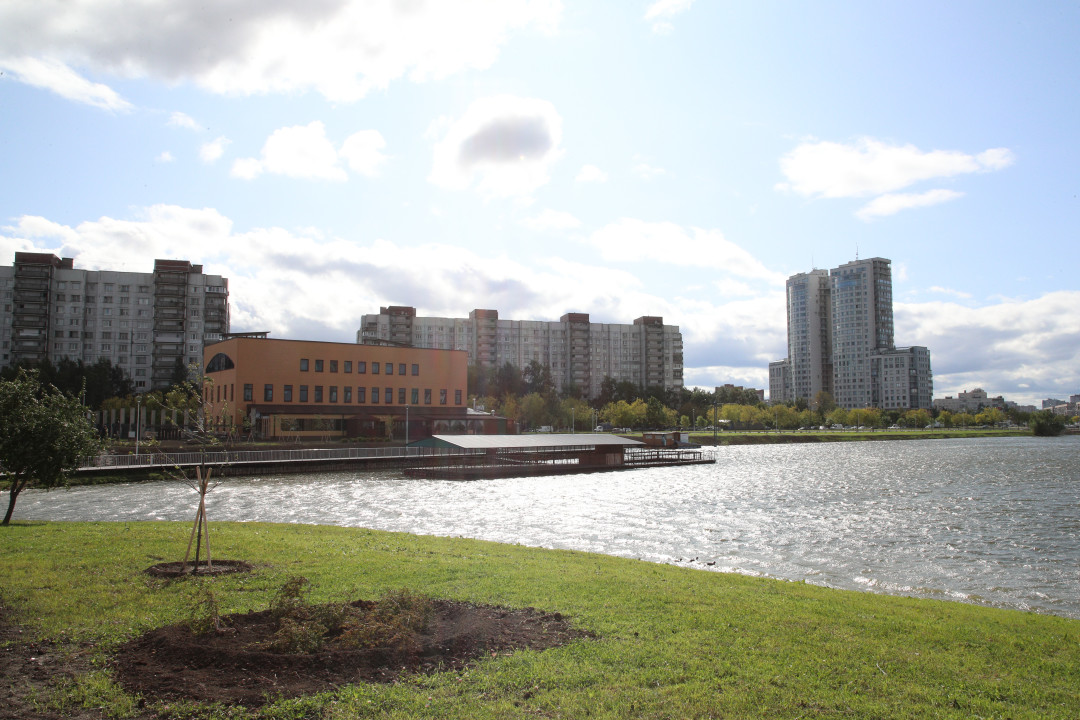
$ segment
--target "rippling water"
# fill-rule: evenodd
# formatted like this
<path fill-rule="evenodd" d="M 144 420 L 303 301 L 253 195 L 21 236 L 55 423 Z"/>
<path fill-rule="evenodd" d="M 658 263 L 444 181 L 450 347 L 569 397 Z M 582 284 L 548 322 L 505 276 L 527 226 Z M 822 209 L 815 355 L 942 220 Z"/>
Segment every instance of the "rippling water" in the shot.
<path fill-rule="evenodd" d="M 719 449 L 718 464 L 583 475 L 456 482 L 408 479 L 396 472 L 295 475 L 227 480 L 207 497 L 210 519 L 330 524 L 473 538 L 543 547 L 574 549 L 710 569 L 798 580 L 834 587 L 957 600 L 1080 617 L 1080 436 L 1057 438 L 1005 438 L 728 447 Z M 196 495 L 182 483 L 170 482 L 84 487 L 63 491 L 22 493 L 16 508 L 16 518 L 64 520 L 189 520 L 194 516 Z"/>

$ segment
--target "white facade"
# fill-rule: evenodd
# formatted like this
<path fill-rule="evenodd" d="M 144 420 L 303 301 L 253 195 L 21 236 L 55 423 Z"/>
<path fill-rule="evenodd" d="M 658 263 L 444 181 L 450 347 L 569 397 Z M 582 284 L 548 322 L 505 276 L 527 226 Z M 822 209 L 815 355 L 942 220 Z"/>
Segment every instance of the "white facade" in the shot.
<path fill-rule="evenodd" d="M 411 306 L 382 307 L 379 314 L 364 315 L 357 336 L 357 343 L 389 343 L 426 348 L 466 350 L 470 365 L 496 369 L 508 363 L 520 369 L 535 361 L 549 368 L 557 391 L 576 386 L 588 397 L 599 396 L 604 378 L 632 382 L 642 388 L 659 387 L 669 390 L 682 387 L 683 363 L 682 339 L 678 326 L 664 325 L 661 317 L 640 317 L 631 324 L 592 323 L 585 313 L 568 313 L 558 321 L 524 321 L 500 319 L 496 310 L 473 310 L 467 318 L 417 317 Z"/>
<path fill-rule="evenodd" d="M 204 344 L 222 339 L 229 329 L 228 279 L 202 273 L 201 266 L 184 261 L 158 260 L 152 273 L 75 269 L 71 259 L 36 253 L 16 253 L 14 265 L 0 268 L 0 333 L 2 340 L 0 363 L 7 366 L 25 362 L 71 360 L 91 364 L 104 359 L 124 371 L 139 392 L 168 388 L 179 365 L 201 367 Z"/>

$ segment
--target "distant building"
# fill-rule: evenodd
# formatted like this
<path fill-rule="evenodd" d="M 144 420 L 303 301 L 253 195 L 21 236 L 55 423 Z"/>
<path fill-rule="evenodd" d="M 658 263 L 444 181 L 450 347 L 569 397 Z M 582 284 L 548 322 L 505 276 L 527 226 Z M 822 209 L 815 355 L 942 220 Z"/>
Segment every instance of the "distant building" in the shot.
<path fill-rule="evenodd" d="M 891 262 L 883 257 L 848 262 L 829 271 L 816 270 L 791 276 L 787 282 L 788 358 L 770 364 L 770 400 L 790 403 L 801 398 L 812 404 L 821 392 L 829 393 L 840 407 L 848 409 L 870 407 L 901 410 L 932 407 L 932 376 L 929 350 L 923 347 L 896 348 L 894 340 Z"/>
<path fill-rule="evenodd" d="M 472 413 L 467 407 L 467 369 L 465 352 L 249 337 L 234 337 L 205 347 L 206 377 L 210 380 L 203 395 L 222 430 L 250 428 L 261 438 L 345 437 L 386 437 L 388 428 L 395 438 L 405 440 L 407 426 L 410 440 L 437 434 L 506 432 L 505 420 L 499 428 L 488 427 L 497 417 Z"/>
<path fill-rule="evenodd" d="M 791 403 L 795 400 L 791 379 L 791 364 L 789 359 L 778 361 L 769 362 L 769 398 L 771 403 Z"/>
<path fill-rule="evenodd" d="M 563 391 L 572 386 L 579 388 L 586 397 L 598 397 L 604 378 L 631 382 L 642 388 L 660 387 L 668 391 L 683 387 L 683 344 L 678 326 L 665 325 L 661 317 L 643 316 L 628 324 L 592 323 L 587 313 L 567 313 L 557 321 L 529 321 L 500 319 L 497 310 L 475 309 L 465 318 L 417 317 L 415 308 L 407 306 L 381 307 L 379 314 L 364 315 L 356 341 L 363 344 L 389 344 L 407 347 L 462 350 L 467 353 L 469 364 L 485 368 L 499 368 L 508 363 L 522 370 L 533 361 L 549 367 L 556 389 Z"/>
<path fill-rule="evenodd" d="M 956 397 L 948 396 L 944 398 L 935 399 L 933 405 L 935 410 L 956 413 L 977 413 L 984 409 L 992 407 L 1005 410 L 1008 405 L 1002 396 L 991 397 L 980 387 L 975 389 L 958 393 Z"/>
<path fill-rule="evenodd" d="M 153 273 L 76 269 L 72 260 L 45 253 L 16 252 L 13 265 L 0 268 L 0 334 L 2 338 L 1 365 L 9 366 L 24 362 L 73 360 L 91 364 L 104 359 L 125 372 L 139 392 L 164 389 L 189 366 L 201 367 L 204 344 L 222 339 L 229 330 L 228 279 L 203 273 L 202 267 L 183 260 L 155 260 Z"/>

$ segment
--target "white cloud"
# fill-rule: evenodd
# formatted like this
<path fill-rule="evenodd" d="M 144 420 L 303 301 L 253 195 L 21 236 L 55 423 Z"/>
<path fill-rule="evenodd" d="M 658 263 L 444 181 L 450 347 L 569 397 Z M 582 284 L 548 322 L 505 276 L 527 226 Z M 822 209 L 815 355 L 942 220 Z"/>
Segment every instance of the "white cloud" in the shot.
<path fill-rule="evenodd" d="M 194 3 L 184 0 L 130 3 L 107 0 L 87 0 L 78 3 L 35 0 L 7 0 L 0 4 L 0 46 L 13 56 L 60 58 L 69 67 L 85 67 L 126 77 L 153 77 L 171 83 L 190 81 L 213 92 L 239 95 L 317 91 L 332 101 L 354 101 L 405 76 L 416 82 L 442 78 L 469 68 L 489 68 L 512 32 L 532 28 L 551 33 L 557 26 L 563 9 L 560 0 L 457 0 L 453 3 L 388 0 L 313 0 L 301 3 L 272 0 L 237 0 L 226 3 Z"/>
<path fill-rule="evenodd" d="M 637 219 L 623 218 L 596 231 L 589 237 L 589 243 L 598 249 L 605 260 L 613 262 L 647 262 L 715 268 L 735 277 L 757 280 L 776 285 L 783 285 L 786 277 L 768 269 L 748 252 L 725 238 L 719 230 L 705 230 L 697 228 L 688 228 L 669 222 L 647 222 Z"/>
<path fill-rule="evenodd" d="M 953 289 L 936 286 L 928 288 L 928 292 L 948 295 L 962 299 L 971 299 L 973 296 L 969 293 Z"/>
<path fill-rule="evenodd" d="M 595 165 L 587 164 L 582 167 L 575 178 L 575 182 L 586 183 L 602 183 L 607 181 L 609 175 Z"/>
<path fill-rule="evenodd" d="M 999 170 L 1012 164 L 1014 156 L 1007 148 L 993 148 L 974 156 L 958 151 L 923 151 L 912 145 L 891 145 L 876 139 L 864 137 L 849 144 L 812 140 L 804 142 L 780 159 L 780 165 L 787 182 L 778 184 L 777 188 L 810 197 L 841 198 L 867 197 L 900 190 L 921 181 L 955 176 L 961 174 Z"/>
<path fill-rule="evenodd" d="M 868 220 L 878 217 L 889 216 L 906 209 L 935 205 L 962 197 L 965 193 L 944 189 L 935 189 L 920 193 L 887 193 L 874 199 L 856 212 L 857 217 L 864 220 Z"/>
<path fill-rule="evenodd" d="M 128 111 L 133 107 L 117 93 L 106 85 L 88 80 L 60 61 L 53 58 L 27 56 L 17 57 L 0 57 L 0 67 L 13 76 L 14 79 L 29 85 L 46 89 L 69 100 L 112 111 Z M 3 27 L 3 11 L 0 9 L 0 27 Z M 0 31 L 0 46 L 4 45 L 2 39 L 4 31 Z"/>
<path fill-rule="evenodd" d="M 632 170 L 634 174 L 643 179 L 648 180 L 665 175 L 667 170 L 644 162 L 638 162 L 633 166 Z"/>
<path fill-rule="evenodd" d="M 159 162 L 167 163 L 169 162 L 173 162 L 175 159 L 171 152 L 167 151 L 164 151 L 158 155 L 156 159 Z"/>
<path fill-rule="evenodd" d="M 223 156 L 225 149 L 231 142 L 228 138 L 221 136 L 213 140 L 205 143 L 200 146 L 199 155 L 201 160 L 205 163 L 210 164 L 215 162 Z"/>
<path fill-rule="evenodd" d="M 1003 394 L 1009 400 L 1034 402 L 1039 395 L 1072 394 L 1080 381 L 1080 317 L 1074 310 L 1080 303 L 1080 291 L 1060 291 L 1029 299 L 1003 299 L 992 304 L 975 307 L 949 302 L 895 303 L 895 336 L 906 344 L 927 346 L 930 350 L 936 398 L 978 385 L 993 394 Z"/>
<path fill-rule="evenodd" d="M 556 231 L 564 231 L 576 229 L 581 226 L 581 221 L 570 213 L 546 209 L 538 214 L 524 220 L 523 224 L 534 230 L 541 231 L 551 230 Z"/>
<path fill-rule="evenodd" d="M 200 130 L 202 129 L 194 119 L 185 113 L 178 111 L 171 113 L 168 123 L 169 126 L 183 128 L 193 130 Z"/>
<path fill-rule="evenodd" d="M 646 10 L 644 17 L 645 21 L 651 23 L 651 27 L 654 33 L 661 34 L 669 34 L 673 29 L 670 19 L 690 8 L 695 0 L 655 0 Z"/>
<path fill-rule="evenodd" d="M 387 158 L 382 152 L 387 142 L 377 130 L 364 130 L 353 134 L 344 141 L 340 153 L 353 171 L 371 177 L 378 175 L 380 168 Z"/>
<path fill-rule="evenodd" d="M 259 176 L 262 172 L 262 164 L 257 158 L 241 158 L 234 161 L 230 173 L 234 177 L 247 180 L 252 180 Z"/>
<path fill-rule="evenodd" d="M 440 186 L 453 189 L 466 189 L 473 186 L 485 197 L 527 196 L 549 181 L 551 165 L 561 157 L 561 118 L 551 103 L 542 100 L 504 95 L 480 99 L 472 103 L 460 119 L 451 122 L 439 121 L 442 136 L 435 145 L 432 170 L 428 180 Z"/>
<path fill-rule="evenodd" d="M 250 180 L 265 172 L 301 179 L 345 181 L 349 176 L 341 164 L 344 160 L 353 171 L 369 176 L 376 176 L 387 158 L 381 151 L 386 144 L 382 135 L 376 130 L 361 130 L 347 137 L 339 151 L 327 137 L 324 124 L 318 120 L 307 125 L 279 128 L 270 135 L 262 148 L 260 158 L 241 158 L 234 162 L 231 173 L 234 177 Z"/>

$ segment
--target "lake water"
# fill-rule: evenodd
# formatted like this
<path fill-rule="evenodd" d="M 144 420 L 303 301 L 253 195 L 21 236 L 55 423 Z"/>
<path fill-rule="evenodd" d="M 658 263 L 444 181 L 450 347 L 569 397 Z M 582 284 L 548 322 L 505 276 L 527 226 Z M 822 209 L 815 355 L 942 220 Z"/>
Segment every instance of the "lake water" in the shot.
<path fill-rule="evenodd" d="M 964 601 L 1080 618 L 1080 437 L 1005 438 L 719 447 L 717 464 L 582 475 L 461 482 L 408 479 L 398 472 L 359 472 L 228 479 L 208 496 L 208 514 L 214 520 L 329 524 L 472 538 L 541 547 L 574 549 L 713 570 L 804 581 L 832 587 Z M 79 520 L 192 520 L 198 496 L 181 482 L 160 482 L 23 492 L 16 507 L 16 519 Z"/>

